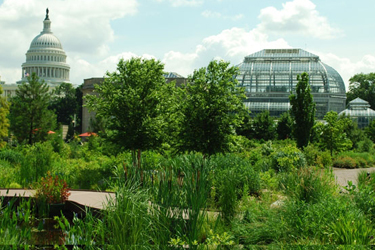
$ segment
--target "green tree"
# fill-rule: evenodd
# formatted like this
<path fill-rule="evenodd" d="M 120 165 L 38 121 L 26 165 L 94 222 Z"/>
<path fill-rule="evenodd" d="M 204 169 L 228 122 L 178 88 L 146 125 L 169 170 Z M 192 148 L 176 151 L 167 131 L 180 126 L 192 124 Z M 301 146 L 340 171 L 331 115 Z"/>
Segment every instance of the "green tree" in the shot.
<path fill-rule="evenodd" d="M 374 143 L 375 141 L 375 120 L 372 120 L 369 125 L 370 126 L 368 126 L 365 128 L 365 132 L 368 138 L 370 138 Z"/>
<path fill-rule="evenodd" d="M 11 130 L 17 138 L 19 142 L 25 141 L 29 144 L 32 144 L 36 142 L 46 140 L 48 131 L 54 129 L 56 124 L 56 115 L 50 110 L 48 110 L 48 106 L 50 99 L 49 88 L 46 83 L 42 80 L 34 73 L 28 77 L 28 82 L 23 82 L 16 91 L 16 96 L 12 98 L 10 114 Z"/>
<path fill-rule="evenodd" d="M 365 73 L 361 73 L 355 75 L 349 79 L 349 90 L 347 93 L 347 103 L 348 103 L 358 97 L 364 100 L 368 101 L 371 106 L 371 109 L 375 109 L 375 73 L 363 74 Z"/>
<path fill-rule="evenodd" d="M 269 111 L 265 111 L 258 114 L 257 115 L 254 119 L 252 126 L 253 130 L 254 138 L 259 140 L 262 139 L 267 141 L 270 140 L 274 140 L 276 137 L 276 130 L 275 123 L 271 116 L 270 115 Z"/>
<path fill-rule="evenodd" d="M 111 73 L 107 72 L 107 76 L 102 84 L 96 85 L 95 90 L 98 95 L 86 95 L 87 105 L 91 110 L 95 111 L 98 118 L 102 120 L 106 127 L 106 131 L 108 139 L 120 146 L 133 152 L 133 163 L 140 167 L 141 159 L 141 152 L 144 150 L 155 149 L 159 147 L 163 141 L 166 125 L 165 118 L 167 110 L 168 101 L 171 97 L 166 94 L 168 88 L 175 88 L 174 83 L 166 84 L 163 74 L 164 65 L 159 61 L 140 58 L 132 58 L 128 60 L 121 59 L 117 66 L 117 71 Z"/>
<path fill-rule="evenodd" d="M 294 127 L 293 129 L 294 133 L 294 137 L 297 142 L 297 146 L 300 148 L 307 146 L 310 140 L 311 132 L 313 125 L 314 127 L 315 111 L 315 105 L 311 91 L 309 83 L 309 75 L 305 72 L 300 75 L 296 76 L 298 81 L 296 88 L 296 92 L 289 97 L 291 106 L 291 113 L 294 119 Z"/>
<path fill-rule="evenodd" d="M 325 149 L 329 149 L 332 157 L 333 152 L 339 152 L 350 149 L 352 147 L 352 143 L 349 138 L 347 138 L 345 131 L 344 133 L 345 122 L 347 122 L 343 119 L 339 119 L 338 114 L 333 111 L 329 111 L 324 117 L 326 124 L 320 125 L 320 135 L 321 133 L 320 140 L 321 146 Z"/>
<path fill-rule="evenodd" d="M 71 83 L 62 83 L 58 86 L 52 91 L 51 101 L 49 105 L 49 109 L 54 110 L 57 117 L 57 122 L 63 124 L 67 125 L 71 123 L 75 113 L 76 115 L 78 103 L 76 96 L 76 90 Z"/>
<path fill-rule="evenodd" d="M 277 124 L 277 128 L 276 129 L 279 141 L 280 140 L 284 140 L 292 137 L 292 133 L 293 121 L 289 113 L 290 112 L 286 112 L 281 115 Z"/>
<path fill-rule="evenodd" d="M 253 130 L 252 126 L 253 120 L 250 115 L 250 111 L 247 111 L 243 113 L 243 119 L 241 124 L 237 127 L 236 131 L 237 135 L 241 135 L 247 137 L 245 138 L 252 139 L 253 137 Z"/>
<path fill-rule="evenodd" d="M 1 139 L 8 136 L 9 121 L 7 117 L 7 116 L 9 112 L 9 104 L 6 99 L 6 98 L 1 96 L 3 94 L 3 90 L 1 86 L 0 84 L 0 149 L 1 148 L 7 143 Z"/>
<path fill-rule="evenodd" d="M 180 141 L 179 149 L 183 151 L 196 151 L 201 152 L 206 155 L 211 155 L 216 153 L 228 151 L 231 140 L 231 135 L 235 134 L 235 129 L 241 124 L 244 111 L 244 106 L 242 101 L 245 96 L 242 88 L 237 87 L 237 80 L 233 77 L 238 73 L 238 69 L 234 67 L 229 67 L 229 62 L 219 61 L 211 61 L 208 66 L 194 71 L 193 75 L 189 76 L 186 88 L 186 94 L 182 110 L 183 114 L 179 135 Z"/>
<path fill-rule="evenodd" d="M 364 131 L 358 128 L 358 124 L 349 117 L 350 116 L 341 115 L 339 118 L 343 124 L 343 133 L 344 131 L 348 139 L 350 139 L 352 143 L 352 148 L 358 148 L 359 144 L 359 142 L 365 139 Z"/>

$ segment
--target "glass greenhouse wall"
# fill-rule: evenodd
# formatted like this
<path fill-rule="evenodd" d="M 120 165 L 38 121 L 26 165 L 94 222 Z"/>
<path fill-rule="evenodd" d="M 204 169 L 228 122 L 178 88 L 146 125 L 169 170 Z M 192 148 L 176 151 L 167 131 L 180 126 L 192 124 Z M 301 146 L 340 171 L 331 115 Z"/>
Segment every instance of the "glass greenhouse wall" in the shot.
<path fill-rule="evenodd" d="M 245 104 L 254 116 L 258 113 L 268 110 L 272 116 L 278 116 L 290 109 L 289 98 L 290 92 L 294 92 L 297 82 L 297 76 L 306 71 L 309 75 L 309 82 L 317 110 L 316 115 L 320 120 L 328 111 L 332 110 L 338 113 L 345 109 L 346 94 L 344 82 L 336 70 L 320 61 L 319 57 L 301 49 L 266 49 L 245 57 L 243 62 L 237 66 L 241 73 L 236 77 L 240 86 L 244 87 L 247 97 Z"/>

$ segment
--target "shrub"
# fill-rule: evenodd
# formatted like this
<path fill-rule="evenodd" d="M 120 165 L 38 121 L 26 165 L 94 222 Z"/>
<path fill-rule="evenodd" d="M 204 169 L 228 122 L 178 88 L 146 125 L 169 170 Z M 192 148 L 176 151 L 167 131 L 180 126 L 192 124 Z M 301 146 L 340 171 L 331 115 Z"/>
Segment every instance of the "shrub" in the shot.
<path fill-rule="evenodd" d="M 309 167 L 311 168 L 302 168 L 294 172 L 286 173 L 280 175 L 280 183 L 286 194 L 287 194 L 293 199 L 298 201 L 311 202 L 317 202 L 324 198 L 329 196 L 333 194 L 337 191 L 337 186 L 336 186 L 332 171 L 326 170 L 324 171 L 317 168 Z"/>
<path fill-rule="evenodd" d="M 48 204 L 54 204 L 63 203 L 67 200 L 70 195 L 69 189 L 67 183 L 57 175 L 53 176 L 52 176 L 50 172 L 48 172 L 46 177 L 42 177 L 40 181 L 35 184 L 33 186 L 36 191 L 35 197 L 38 201 L 47 203 Z"/>
<path fill-rule="evenodd" d="M 37 143 L 31 146 L 25 147 L 23 150 L 25 156 L 21 164 L 20 173 L 19 178 L 20 178 L 19 182 L 24 186 L 39 180 L 40 177 L 44 176 L 47 172 L 52 170 L 52 165 L 55 158 L 55 154 L 51 145 L 48 141 L 44 143 Z"/>
<path fill-rule="evenodd" d="M 375 159 L 373 155 L 373 154 L 366 152 L 362 152 L 346 151 L 348 152 L 343 152 L 339 154 L 336 158 L 333 163 L 334 167 L 349 168 L 359 168 L 359 167 L 363 168 L 367 167 L 371 167 L 375 165 Z"/>
<path fill-rule="evenodd" d="M 332 166 L 332 158 L 329 152 L 330 151 L 324 151 L 319 154 L 316 159 L 317 166 L 326 168 Z"/>
<path fill-rule="evenodd" d="M 324 168 L 327 167 L 331 166 L 332 162 L 332 158 L 329 152 L 327 151 L 321 151 L 317 146 L 313 144 L 310 144 L 304 148 L 303 152 L 305 156 L 306 160 L 308 166 L 316 166 Z"/>
<path fill-rule="evenodd" d="M 313 204 L 308 204 L 304 202 L 292 200 L 286 204 L 285 209 L 281 211 L 280 218 L 281 216 L 281 222 L 285 224 L 284 230 L 287 237 L 286 241 L 290 243 L 295 243 L 290 241 L 300 242 L 301 239 L 307 239 L 311 242 L 317 242 L 322 245 L 329 244 L 352 245 L 362 245 L 373 244 L 374 240 L 373 238 L 374 230 L 373 225 L 369 222 L 361 211 L 357 209 L 350 199 L 341 196 L 335 197 L 331 196 L 321 200 L 320 202 Z"/>
<path fill-rule="evenodd" d="M 350 169 L 357 168 L 357 164 L 355 160 L 353 158 L 349 157 L 342 156 L 338 156 L 338 157 L 334 159 L 333 163 L 333 167 L 340 168 L 348 168 Z"/>
<path fill-rule="evenodd" d="M 366 171 L 361 171 L 358 175 L 358 187 L 354 193 L 353 197 L 356 204 L 358 208 L 371 218 L 374 223 L 375 221 L 375 173 L 368 174 Z"/>
<path fill-rule="evenodd" d="M 24 157 L 22 153 L 17 151 L 13 149 L 14 150 L 9 149 L 5 149 L 0 151 L 0 158 L 1 160 L 5 160 L 13 164 L 19 164 L 23 161 Z"/>
<path fill-rule="evenodd" d="M 359 142 L 358 145 L 358 151 L 361 152 L 371 152 L 373 150 L 373 146 L 374 144 L 371 139 L 367 138 L 363 139 L 365 140 Z"/>
<path fill-rule="evenodd" d="M 272 163 L 272 168 L 276 170 L 278 172 L 288 172 L 296 169 L 301 168 L 306 166 L 306 162 L 305 158 L 303 154 L 297 147 L 289 145 L 286 146 L 281 148 L 277 151 L 272 153 L 271 155 Z"/>

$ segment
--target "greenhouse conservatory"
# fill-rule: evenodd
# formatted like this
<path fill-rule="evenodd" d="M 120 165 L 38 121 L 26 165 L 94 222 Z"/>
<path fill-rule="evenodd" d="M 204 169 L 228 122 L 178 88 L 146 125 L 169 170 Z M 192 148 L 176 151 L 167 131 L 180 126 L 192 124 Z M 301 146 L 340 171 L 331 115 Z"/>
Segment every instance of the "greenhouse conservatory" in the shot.
<path fill-rule="evenodd" d="M 348 107 L 348 108 L 342 111 L 339 115 L 344 115 L 350 117 L 353 121 L 357 122 L 359 128 L 363 128 L 369 125 L 371 121 L 375 119 L 375 111 L 371 109 L 370 108 L 370 104 L 366 101 L 362 99 L 358 98 L 355 99 L 349 102 Z"/>
<path fill-rule="evenodd" d="M 346 96 L 344 83 L 341 77 L 337 71 L 331 67 L 325 64 L 315 55 L 301 49 L 266 49 L 245 57 L 242 63 L 238 65 L 241 74 L 236 77 L 240 86 L 245 87 L 246 97 L 245 104 L 253 116 L 268 109 L 271 116 L 278 116 L 290 109 L 289 98 L 290 93 L 296 90 L 297 76 L 306 71 L 309 75 L 309 81 L 314 100 L 316 104 L 316 117 L 321 120 L 327 112 L 332 110 L 338 113 L 345 109 Z"/>

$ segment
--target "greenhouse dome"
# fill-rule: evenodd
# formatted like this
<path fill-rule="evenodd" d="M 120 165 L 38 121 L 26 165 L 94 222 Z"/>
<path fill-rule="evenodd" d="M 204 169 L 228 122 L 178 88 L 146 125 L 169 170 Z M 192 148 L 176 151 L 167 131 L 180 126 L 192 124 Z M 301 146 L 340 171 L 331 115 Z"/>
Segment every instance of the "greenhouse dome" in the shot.
<path fill-rule="evenodd" d="M 260 112 L 268 110 L 271 116 L 278 116 L 290 109 L 289 98 L 290 93 L 295 91 L 297 80 L 297 76 L 306 71 L 309 75 L 309 81 L 313 97 L 316 104 L 316 115 L 320 120 L 328 111 L 332 111 L 340 112 L 345 109 L 346 94 L 344 81 L 336 70 L 325 64 L 315 55 L 301 49 L 266 49 L 245 57 L 242 63 L 236 66 L 240 69 L 240 74 L 236 76 L 240 86 L 244 87 L 247 98 L 245 104 L 253 116 Z"/>
<path fill-rule="evenodd" d="M 349 117 L 355 121 L 356 122 L 357 122 L 359 128 L 363 128 L 369 125 L 370 122 L 375 119 L 375 111 L 371 109 L 370 108 L 370 104 L 366 101 L 362 99 L 358 98 L 357 98 L 348 103 L 348 108 L 339 113 L 339 115 L 344 115 Z"/>

